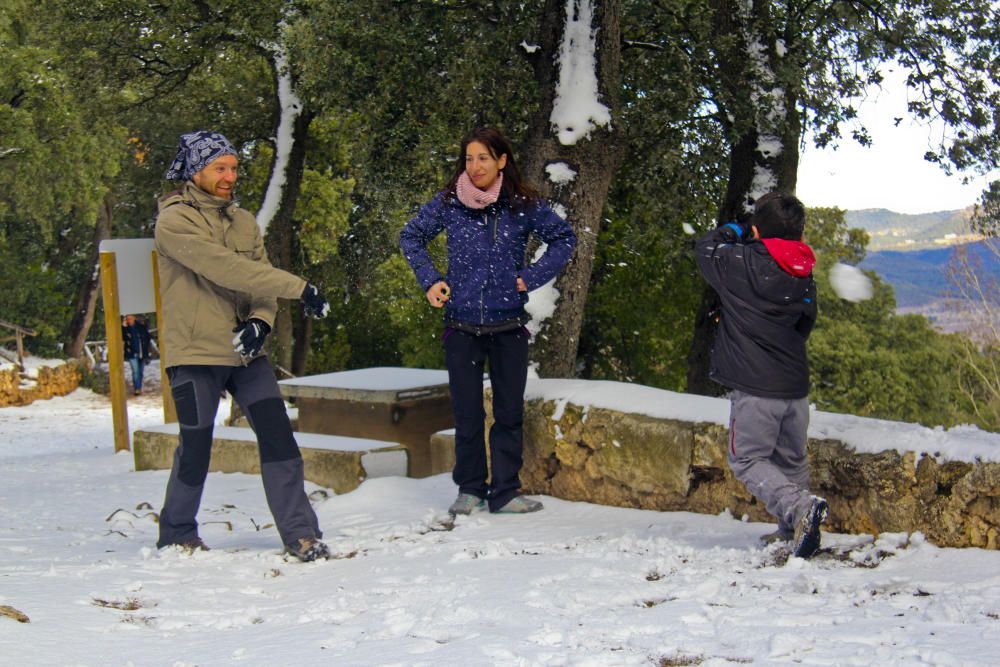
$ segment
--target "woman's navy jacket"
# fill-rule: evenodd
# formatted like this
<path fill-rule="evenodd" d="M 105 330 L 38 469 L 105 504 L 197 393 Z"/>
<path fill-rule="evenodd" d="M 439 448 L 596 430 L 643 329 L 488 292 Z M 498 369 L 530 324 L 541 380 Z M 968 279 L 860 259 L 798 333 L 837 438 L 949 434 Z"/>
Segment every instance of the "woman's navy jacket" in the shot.
<path fill-rule="evenodd" d="M 528 293 L 517 291 L 516 278 L 521 277 L 530 292 L 554 278 L 570 259 L 576 242 L 576 236 L 569 224 L 555 213 L 545 202 L 519 202 L 521 206 L 513 207 L 505 192 L 498 201 L 481 210 L 465 207 L 452 193 L 440 192 L 409 221 L 400 235 L 400 246 L 424 291 L 442 279 L 450 286 L 450 297 L 445 306 L 445 318 L 476 324 L 498 323 L 522 317 Z M 447 274 L 444 278 L 434 265 L 426 247 L 444 229 L 447 233 L 448 265 Z M 547 245 L 544 253 L 530 264 L 525 265 L 525 250 L 531 232 Z"/>

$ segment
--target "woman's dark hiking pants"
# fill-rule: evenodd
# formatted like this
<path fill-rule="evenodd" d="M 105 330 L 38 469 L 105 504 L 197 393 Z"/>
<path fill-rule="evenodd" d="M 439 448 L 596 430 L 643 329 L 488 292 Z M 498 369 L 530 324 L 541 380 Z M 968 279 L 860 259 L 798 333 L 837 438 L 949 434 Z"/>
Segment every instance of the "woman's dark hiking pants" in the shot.
<path fill-rule="evenodd" d="M 519 472 L 522 466 L 522 430 L 528 358 L 528 333 L 520 328 L 511 331 L 477 336 L 460 330 L 450 330 L 445 340 L 446 361 L 455 423 L 456 462 L 452 477 L 462 493 L 467 493 L 487 500 L 491 511 L 501 508 L 515 496 L 520 488 Z M 490 468 L 489 485 L 484 435 L 485 427 L 485 412 L 483 404 L 483 378 L 484 364 L 487 360 L 491 385 L 494 422 L 489 434 Z"/>
<path fill-rule="evenodd" d="M 246 366 L 185 365 L 169 368 L 170 386 L 176 407 L 180 429 L 180 436 L 160 518 L 158 547 L 189 542 L 198 537 L 197 514 L 209 466 L 215 417 L 223 390 L 229 391 L 247 417 L 257 437 L 265 495 L 283 544 L 293 544 L 302 537 L 321 537 L 317 518 L 305 493 L 303 461 L 292 431 L 271 365 L 266 358 L 259 357 Z"/>

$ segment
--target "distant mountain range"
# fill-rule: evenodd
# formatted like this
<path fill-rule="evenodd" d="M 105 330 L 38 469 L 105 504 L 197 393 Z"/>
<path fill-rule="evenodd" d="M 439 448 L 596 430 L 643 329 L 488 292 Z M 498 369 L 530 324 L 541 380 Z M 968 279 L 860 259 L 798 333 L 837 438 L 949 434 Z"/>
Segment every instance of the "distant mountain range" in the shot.
<path fill-rule="evenodd" d="M 1000 281 L 1000 261 L 987 245 L 985 240 L 965 244 L 909 251 L 888 251 L 870 252 L 860 264 L 860 268 L 872 270 L 893 286 L 896 294 L 898 307 L 919 310 L 924 307 L 934 305 L 941 300 L 953 297 L 955 289 L 949 275 L 949 267 L 959 249 L 964 250 L 974 265 L 978 264 L 991 279 Z"/>
<path fill-rule="evenodd" d="M 949 277 L 949 269 L 957 252 L 965 251 L 973 263 L 978 265 L 980 278 L 987 285 L 1000 285 L 1000 260 L 983 239 L 970 234 L 968 222 L 973 210 L 971 206 L 965 209 L 912 215 L 876 208 L 845 212 L 848 227 L 865 229 L 871 236 L 867 256 L 858 266 L 876 273 L 895 290 L 898 311 L 920 313 L 932 321 L 936 328 L 946 331 L 964 331 L 971 323 L 970 314 L 957 307 L 953 299 L 955 289 Z M 1000 301 L 1000 289 L 996 295 Z"/>
<path fill-rule="evenodd" d="M 893 212 L 885 209 L 869 209 L 846 212 L 845 217 L 849 227 L 865 229 L 871 236 L 867 258 L 858 266 L 875 272 L 894 287 L 900 310 L 923 313 L 935 319 L 941 319 L 949 309 L 945 302 L 955 294 L 955 288 L 949 276 L 956 252 L 965 251 L 972 262 L 978 264 L 982 278 L 1000 285 L 1000 259 L 984 240 L 969 233 L 968 220 L 972 212 L 971 208 L 912 215 Z"/>

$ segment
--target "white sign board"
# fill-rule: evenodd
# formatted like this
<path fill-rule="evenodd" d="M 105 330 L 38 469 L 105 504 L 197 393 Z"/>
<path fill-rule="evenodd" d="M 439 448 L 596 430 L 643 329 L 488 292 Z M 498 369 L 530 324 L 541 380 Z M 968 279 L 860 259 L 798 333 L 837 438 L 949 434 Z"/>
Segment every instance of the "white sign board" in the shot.
<path fill-rule="evenodd" d="M 152 254 L 155 248 L 153 238 L 145 239 L 113 239 L 101 241 L 99 248 L 101 253 L 110 252 L 115 254 L 118 285 L 119 310 L 121 315 L 156 312 L 152 265 Z"/>

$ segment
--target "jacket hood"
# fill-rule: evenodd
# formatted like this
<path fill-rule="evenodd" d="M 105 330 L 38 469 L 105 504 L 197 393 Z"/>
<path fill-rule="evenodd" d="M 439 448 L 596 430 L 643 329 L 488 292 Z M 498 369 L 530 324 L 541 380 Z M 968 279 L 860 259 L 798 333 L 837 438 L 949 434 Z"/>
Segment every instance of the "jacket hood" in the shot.
<path fill-rule="evenodd" d="M 809 277 L 816 263 L 816 259 L 813 251 L 810 246 L 800 241 L 793 241 L 777 238 L 766 238 L 761 240 L 768 252 L 781 269 L 790 275 L 799 278 Z"/>

